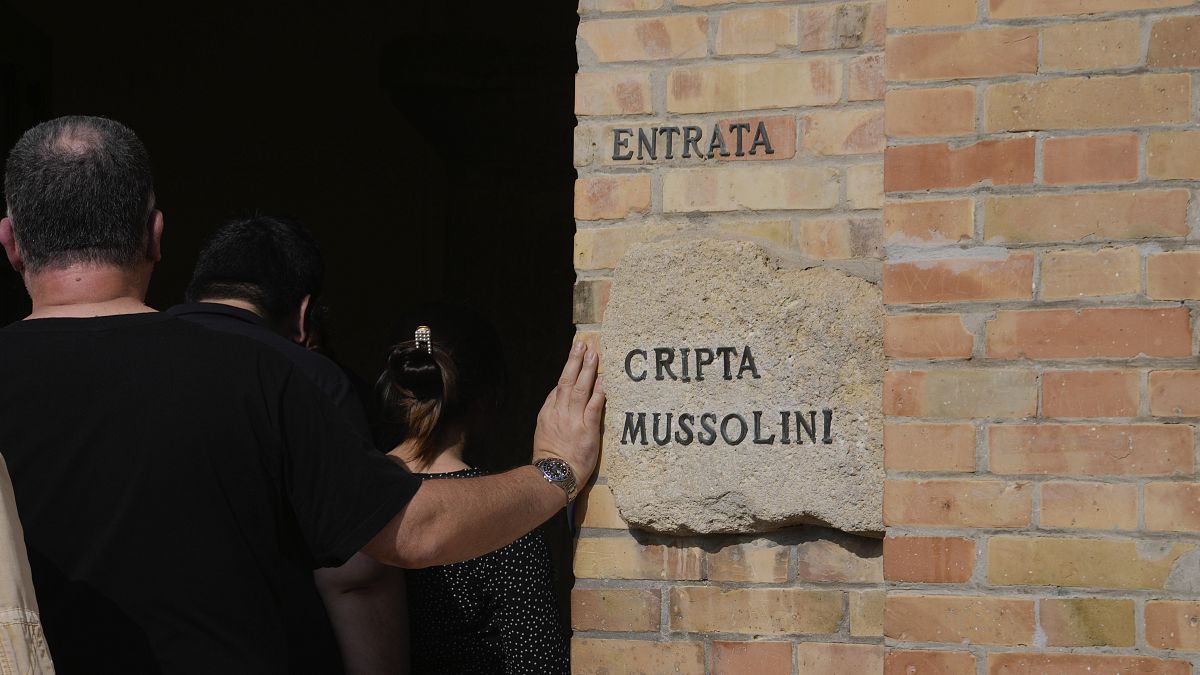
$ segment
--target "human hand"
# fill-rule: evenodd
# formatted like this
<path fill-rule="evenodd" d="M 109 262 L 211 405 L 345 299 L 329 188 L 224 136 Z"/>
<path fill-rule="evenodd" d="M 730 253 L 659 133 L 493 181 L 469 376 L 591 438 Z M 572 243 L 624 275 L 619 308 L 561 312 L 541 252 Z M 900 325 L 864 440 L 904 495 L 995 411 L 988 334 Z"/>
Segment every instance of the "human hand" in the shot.
<path fill-rule="evenodd" d="M 547 457 L 556 457 L 570 464 L 580 489 L 587 482 L 596 466 L 600 445 L 602 416 L 605 398 L 601 383 L 597 377 L 598 355 L 581 341 L 577 341 L 573 347 L 556 387 L 550 393 L 540 411 L 534 436 L 533 457 L 534 461 Z"/>

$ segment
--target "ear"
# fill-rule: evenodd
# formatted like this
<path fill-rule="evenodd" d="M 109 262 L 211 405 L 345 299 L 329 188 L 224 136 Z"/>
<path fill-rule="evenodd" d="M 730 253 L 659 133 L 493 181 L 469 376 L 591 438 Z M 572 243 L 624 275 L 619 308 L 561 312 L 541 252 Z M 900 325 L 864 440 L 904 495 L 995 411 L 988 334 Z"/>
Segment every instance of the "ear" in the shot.
<path fill-rule="evenodd" d="M 0 244 L 4 249 L 8 260 L 13 269 L 19 273 L 23 273 L 25 268 L 16 239 L 12 224 L 11 218 L 5 217 L 0 220 Z"/>
<path fill-rule="evenodd" d="M 293 327 L 295 331 L 295 341 L 305 346 L 309 336 L 307 330 L 307 314 L 311 301 L 311 294 L 306 294 L 302 299 L 300 304 L 298 313 L 295 319 L 296 323 Z"/>
<path fill-rule="evenodd" d="M 164 224 L 164 218 L 162 213 L 159 209 L 154 209 L 149 224 L 149 240 L 147 254 L 149 260 L 156 263 L 162 260 L 161 246 Z"/>

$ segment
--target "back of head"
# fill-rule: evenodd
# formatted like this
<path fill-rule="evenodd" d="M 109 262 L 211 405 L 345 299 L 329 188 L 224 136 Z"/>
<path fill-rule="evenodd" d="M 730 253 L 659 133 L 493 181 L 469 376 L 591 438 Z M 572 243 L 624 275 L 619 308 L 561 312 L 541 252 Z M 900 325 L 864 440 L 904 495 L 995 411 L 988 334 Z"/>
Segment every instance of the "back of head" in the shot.
<path fill-rule="evenodd" d="M 211 236 L 200 253 L 186 296 L 189 301 L 235 299 L 250 302 L 271 322 L 279 322 L 296 312 L 305 296 L 317 297 L 323 282 L 323 262 L 318 244 L 311 234 L 299 222 L 282 217 L 256 216 L 225 223 Z"/>
<path fill-rule="evenodd" d="M 153 177 L 148 153 L 136 134 L 120 123 L 102 117 L 66 116 L 43 122 L 24 133 L 11 150 L 5 165 L 4 190 L 15 236 L 27 268 L 31 271 L 80 263 L 94 263 L 126 267 L 147 259 L 150 217 L 153 211 Z"/>

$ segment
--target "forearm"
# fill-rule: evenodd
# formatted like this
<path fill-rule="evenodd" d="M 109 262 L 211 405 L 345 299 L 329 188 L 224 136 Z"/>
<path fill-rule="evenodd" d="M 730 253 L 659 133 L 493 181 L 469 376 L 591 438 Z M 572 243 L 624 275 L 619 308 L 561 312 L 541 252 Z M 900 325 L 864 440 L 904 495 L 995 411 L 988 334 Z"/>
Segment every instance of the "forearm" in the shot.
<path fill-rule="evenodd" d="M 530 465 L 492 476 L 464 479 L 426 481 L 406 508 L 364 547 L 363 551 L 380 562 L 411 568 L 448 564 L 474 558 L 505 546 L 544 522 L 566 504 L 565 491 L 546 480 L 540 469 Z"/>
<path fill-rule="evenodd" d="M 409 672 L 408 649 L 408 626 L 405 579 L 401 570 L 381 565 L 367 556 L 358 554 L 341 567 L 316 570 L 315 579 L 340 647 L 346 675 L 405 675 Z"/>

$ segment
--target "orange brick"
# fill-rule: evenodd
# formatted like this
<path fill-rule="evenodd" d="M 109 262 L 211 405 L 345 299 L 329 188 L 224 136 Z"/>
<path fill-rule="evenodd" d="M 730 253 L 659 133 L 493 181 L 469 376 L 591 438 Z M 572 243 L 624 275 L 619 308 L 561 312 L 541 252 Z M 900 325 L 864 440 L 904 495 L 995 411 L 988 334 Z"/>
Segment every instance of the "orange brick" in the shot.
<path fill-rule="evenodd" d="M 714 552 L 708 553 L 708 579 L 715 581 L 723 581 L 769 583 L 782 583 L 788 580 L 789 548 L 764 540 L 762 541 L 727 545 Z"/>
<path fill-rule="evenodd" d="M 911 245 L 952 243 L 972 239 L 974 223 L 974 200 L 968 198 L 951 200 L 891 201 L 884 205 L 884 237 L 887 244 Z"/>
<path fill-rule="evenodd" d="M 795 547 L 797 563 L 797 579 L 806 582 L 883 583 L 882 543 L 875 539 L 849 537 L 842 539 L 820 538 L 800 543 Z"/>
<path fill-rule="evenodd" d="M 798 7 L 779 7 L 775 8 L 734 10 L 720 15 L 716 35 L 715 45 L 716 53 L 720 55 L 761 54 L 771 54 L 781 48 L 797 46 L 799 41 L 798 18 Z"/>
<path fill-rule="evenodd" d="M 662 8 L 664 0 L 580 0 L 580 13 L 612 12 L 647 11 Z"/>
<path fill-rule="evenodd" d="M 994 319 L 986 323 L 989 357 L 1005 359 L 1090 358 L 1096 357 L 1131 358 L 1142 354 L 1153 357 L 1185 357 L 1191 355 L 1191 332 L 1187 308 L 1160 309 L 1118 308 L 1111 309 L 999 311 Z"/>
<path fill-rule="evenodd" d="M 885 169 L 885 191 L 892 192 L 969 187 L 974 185 L 989 182 L 994 185 L 1028 184 L 1034 181 L 1035 138 L 1027 137 L 1010 139 L 982 141 L 952 150 L 947 143 L 896 146 L 887 148 L 884 155 Z"/>
<path fill-rule="evenodd" d="M 1047 70 L 1100 70 L 1134 66 L 1139 62 L 1141 49 L 1141 33 L 1140 22 L 1134 18 L 1100 22 L 1075 22 L 1049 26 L 1043 29 L 1043 68 Z"/>
<path fill-rule="evenodd" d="M 971 578 L 975 565 L 976 549 L 974 540 L 958 537 L 889 537 L 884 540 L 884 573 L 887 581 L 919 583 L 965 583 Z"/>
<path fill-rule="evenodd" d="M 983 645 L 1032 645 L 1035 627 L 1035 608 L 1032 600 L 986 597 L 946 596 L 925 596 L 891 593 L 885 600 L 885 634 L 888 638 L 913 642 L 961 643 Z"/>
<path fill-rule="evenodd" d="M 884 660 L 885 648 L 880 645 L 819 643 L 813 642 L 801 642 L 797 648 L 797 675 L 827 675 L 834 672 L 872 674 L 882 672 Z"/>
<path fill-rule="evenodd" d="M 991 585 L 1090 587 L 1110 589 L 1162 589 L 1177 560 L 1195 546 L 1190 544 L 1147 546 L 1144 552 L 1138 542 L 1130 540 L 1058 538 L 997 535 L 988 540 L 988 580 Z"/>
<path fill-rule="evenodd" d="M 985 93 L 985 130 L 989 132 L 1092 128 L 1133 127 L 1155 124 L 1186 123 L 1190 116 L 1190 77 L 1186 74 L 1147 74 L 1135 75 L 1057 78 L 1030 80 L 990 85 Z"/>
<path fill-rule="evenodd" d="M 887 0 L 887 26 L 894 28 L 903 28 L 933 26 L 964 25 L 975 23 L 977 18 L 977 4 L 971 0 L 945 0 L 941 2 L 930 2 L 926 0 Z"/>
<path fill-rule="evenodd" d="M 572 590 L 571 619 L 573 629 L 580 630 L 629 632 L 636 631 L 657 631 L 660 625 L 661 605 L 661 592 L 656 589 L 583 589 L 577 588 Z"/>
<path fill-rule="evenodd" d="M 877 100 L 885 99 L 885 83 L 882 54 L 867 54 L 851 59 L 847 65 L 849 81 L 848 88 L 848 101 Z"/>
<path fill-rule="evenodd" d="M 1088 370 L 1084 371 L 1048 371 L 1042 375 L 1043 415 L 1047 417 L 1129 417 L 1138 415 L 1139 391 L 1139 374 L 1133 371 Z"/>
<path fill-rule="evenodd" d="M 596 484 L 587 489 L 577 502 L 575 516 L 578 526 L 588 528 L 621 529 L 628 528 L 625 522 L 619 515 L 611 489 L 606 485 Z"/>
<path fill-rule="evenodd" d="M 1140 251 L 1133 246 L 1120 248 L 1106 248 L 1095 251 L 1081 250 L 1049 251 L 1043 254 L 1041 273 L 1041 298 L 1047 300 L 1070 299 L 1080 297 L 1132 295 L 1140 292 Z"/>
<path fill-rule="evenodd" d="M 594 176 L 576 180 L 574 206 L 575 218 L 583 220 L 620 219 L 632 213 L 646 213 L 651 207 L 651 180 L 649 174 Z"/>
<path fill-rule="evenodd" d="M 1144 491 L 1146 529 L 1151 531 L 1192 532 L 1200 531 L 1200 484 L 1196 483 L 1163 482 L 1146 484 Z"/>
<path fill-rule="evenodd" d="M 1073 598 L 1069 599 L 1040 599 L 1040 621 L 1048 646 L 1067 647 L 1102 646 L 1133 647 L 1135 643 L 1134 601 L 1126 599 Z"/>
<path fill-rule="evenodd" d="M 988 430 L 990 468 L 994 473 L 1003 474 L 1150 476 L 1192 472 L 1193 450 L 1192 427 L 1184 425 L 1146 424 L 1044 424 L 1040 425 L 992 425 Z"/>
<path fill-rule="evenodd" d="M 713 675 L 741 675 L 751 673 L 758 675 L 792 675 L 792 643 L 786 642 L 714 641 L 712 643 Z"/>
<path fill-rule="evenodd" d="M 1200 251 L 1190 250 L 1168 252 L 1149 255 L 1147 259 L 1147 296 L 1156 299 L 1173 300 L 1200 299 Z"/>
<path fill-rule="evenodd" d="M 1112 192 L 1029 195 L 1006 197 L 987 197 L 984 207 L 984 239 L 988 241 L 1032 242 L 1066 241 L 1074 243 L 1081 240 L 1134 239 L 1153 237 L 1182 237 L 1188 233 L 1187 211 L 1190 194 L 1184 190 L 1146 190 Z"/>
<path fill-rule="evenodd" d="M 844 616 L 842 593 L 837 591 L 818 591 L 789 588 L 753 588 L 725 590 L 715 587 L 676 586 L 670 589 L 670 611 L 671 629 L 676 631 L 742 633 L 769 635 L 799 634 L 824 634 L 835 633 Z"/>
<path fill-rule="evenodd" d="M 615 673 L 669 673 L 673 675 L 705 675 L 704 643 L 675 641 L 667 642 L 657 642 L 646 640 L 628 640 L 581 638 L 576 637 L 572 641 L 571 658 L 573 675 L 611 675 Z"/>
<path fill-rule="evenodd" d="M 1037 72 L 1038 33 L 1034 28 L 1002 28 L 951 32 L 921 33 L 889 36 L 887 40 L 885 68 L 889 81 L 937 80 L 1003 76 Z"/>
<path fill-rule="evenodd" d="M 881 108 L 858 108 L 817 112 L 806 115 L 802 118 L 801 142 L 804 148 L 815 155 L 845 155 L 884 152 L 883 112 Z"/>
<path fill-rule="evenodd" d="M 1147 645 L 1159 649 L 1171 649 L 1191 651 L 1200 651 L 1200 602 L 1191 601 L 1149 600 L 1145 607 L 1145 637 Z"/>
<path fill-rule="evenodd" d="M 835 104 L 841 99 L 841 66 L 835 59 L 815 58 L 800 60 L 776 60 L 675 68 L 668 75 L 667 109 L 674 113 L 690 113 L 778 108 Z"/>
<path fill-rule="evenodd" d="M 1200 179 L 1200 130 L 1158 132 L 1150 134 L 1147 144 L 1147 173 L 1151 178 L 1174 179 Z"/>
<path fill-rule="evenodd" d="M 703 57 L 707 55 L 708 29 L 708 20 L 703 14 L 694 14 L 642 19 L 621 19 L 584 21 L 579 25 L 578 34 L 581 41 L 595 56 L 599 62 L 612 62 Z"/>
<path fill-rule="evenodd" d="M 613 537 L 597 538 L 586 537 L 578 539 L 574 557 L 574 572 L 576 577 L 596 579 L 643 579 L 696 580 L 700 578 L 702 549 L 653 544 L 643 545 L 628 537 Z"/>
<path fill-rule="evenodd" d="M 883 615 L 885 594 L 884 590 L 870 590 L 868 591 L 850 591 L 849 596 L 850 634 L 856 637 L 883 637 Z"/>
<path fill-rule="evenodd" d="M 993 19 L 1008 19 L 1043 16 L 1073 15 L 1120 11 L 1129 11 L 1141 9 L 1157 9 L 1181 6 L 1191 4 L 1192 0 L 1016 0 L 990 0 L 990 14 Z"/>
<path fill-rule="evenodd" d="M 1047 139 L 1044 144 L 1044 179 L 1047 184 L 1069 184 L 1131 182 L 1138 179 L 1138 156 L 1139 138 L 1132 134 L 1101 136 L 1065 137 Z"/>
<path fill-rule="evenodd" d="M 1154 371 L 1149 374 L 1149 388 L 1150 410 L 1152 415 L 1168 417 L 1183 417 L 1200 416 L 1200 371 L 1179 370 L 1175 371 Z"/>
<path fill-rule="evenodd" d="M 976 663 L 974 655 L 968 652 L 939 651 L 929 650 L 908 650 L 890 649 L 886 657 L 884 675 L 976 675 Z"/>
<path fill-rule="evenodd" d="M 578 324 L 600 323 L 609 298 L 612 282 L 608 279 L 579 280 L 574 286 L 573 303 L 573 322 Z"/>
<path fill-rule="evenodd" d="M 975 130 L 975 88 L 971 86 L 956 86 L 944 88 L 924 89 L 894 89 L 887 92 L 885 98 L 885 131 L 889 137 L 927 137 L 971 135 Z"/>
<path fill-rule="evenodd" d="M 884 355 L 893 358 L 918 358 L 941 359 L 970 358 L 973 346 L 973 337 L 964 327 L 959 314 L 906 314 L 886 316 L 884 324 Z"/>
<path fill-rule="evenodd" d="M 970 472 L 975 470 L 975 428 L 969 424 L 941 424 L 919 423 L 898 424 L 888 423 L 884 425 L 884 466 L 889 471 L 897 472 L 912 471 Z"/>
<path fill-rule="evenodd" d="M 1042 484 L 1041 515 L 1040 523 L 1042 527 L 1112 530 L 1131 530 L 1137 528 L 1137 486 L 1129 483 L 1110 484 L 1086 482 L 1051 482 Z"/>
<path fill-rule="evenodd" d="M 1053 653 L 1022 654 L 1018 653 L 993 653 L 988 654 L 988 675 L 1045 675 L 1049 673 L 1056 675 L 1096 675 L 1100 673 L 1116 673 L 1134 675 L 1190 675 L 1191 667 L 1187 661 L 1159 659 L 1151 657 Z"/>
<path fill-rule="evenodd" d="M 653 111 L 649 72 L 581 72 L 576 75 L 575 96 L 575 114 L 580 115 L 617 115 L 649 113 Z"/>
<path fill-rule="evenodd" d="M 802 8 L 800 18 L 801 29 L 799 46 L 802 51 L 811 51 L 882 46 L 886 27 L 884 17 L 884 2 L 860 3 L 862 2 L 810 5 Z"/>
<path fill-rule="evenodd" d="M 1031 299 L 1033 290 L 1034 253 L 1030 252 L 1007 252 L 1004 258 L 973 258 L 885 263 L 883 273 L 883 297 L 886 304 L 910 304 Z"/>
<path fill-rule="evenodd" d="M 839 185 L 836 171 L 830 167 L 807 166 L 766 167 L 742 165 L 731 167 L 668 170 L 663 177 L 663 211 L 670 213 L 696 212 L 700 211 L 721 212 L 747 210 L 812 209 L 826 209 L 835 206 L 839 199 Z"/>
<path fill-rule="evenodd" d="M 801 220 L 796 229 L 796 247 L 806 256 L 818 259 L 831 260 L 855 258 L 872 258 L 877 259 L 881 257 L 881 233 L 882 225 L 880 219 L 865 217 L 832 217 Z"/>
<path fill-rule="evenodd" d="M 1032 507 L 1032 492 L 1029 484 L 989 480 L 889 480 L 885 482 L 884 501 L 884 523 L 890 526 L 911 525 L 1003 528 L 1026 527 L 1030 524 Z"/>
<path fill-rule="evenodd" d="M 886 415 L 913 417 L 995 417 L 1014 418 L 1031 417 L 1036 414 L 1037 402 L 1036 374 L 1032 371 L 999 369 L 977 369 L 961 370 L 939 369 L 926 371 L 890 371 L 885 374 L 883 392 L 883 407 Z"/>
<path fill-rule="evenodd" d="M 653 241 L 678 231 L 681 226 L 660 224 L 640 224 L 627 226 L 578 229 L 575 236 L 574 259 L 576 269 L 585 270 L 609 269 L 615 267 L 628 248 L 637 243 Z"/>
<path fill-rule="evenodd" d="M 1148 48 L 1147 63 L 1151 68 L 1168 67 L 1181 67 L 1196 68 L 1200 66 L 1200 16 L 1183 16 L 1169 17 L 1156 22 L 1153 26 Z M 1174 4 L 1179 5 L 1188 3 L 1178 0 Z"/>

